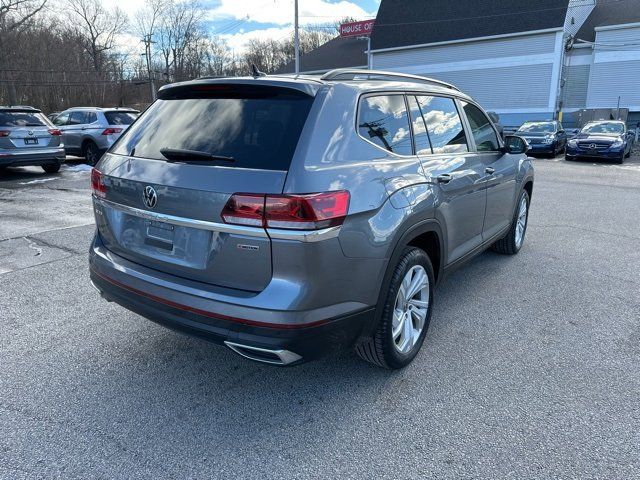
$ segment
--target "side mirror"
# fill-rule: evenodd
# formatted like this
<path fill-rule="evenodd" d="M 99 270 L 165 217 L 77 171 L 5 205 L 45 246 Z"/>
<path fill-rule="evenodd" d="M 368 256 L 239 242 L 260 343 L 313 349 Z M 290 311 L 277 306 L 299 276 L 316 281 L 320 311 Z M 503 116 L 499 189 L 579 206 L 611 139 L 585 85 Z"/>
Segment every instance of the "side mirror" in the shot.
<path fill-rule="evenodd" d="M 506 135 L 505 138 L 505 145 L 508 153 L 515 154 L 526 154 L 530 150 L 530 146 L 528 142 L 523 138 L 519 136 L 513 135 Z"/>
<path fill-rule="evenodd" d="M 559 129 L 558 134 L 563 135 L 566 133 L 565 130 L 560 130 Z"/>

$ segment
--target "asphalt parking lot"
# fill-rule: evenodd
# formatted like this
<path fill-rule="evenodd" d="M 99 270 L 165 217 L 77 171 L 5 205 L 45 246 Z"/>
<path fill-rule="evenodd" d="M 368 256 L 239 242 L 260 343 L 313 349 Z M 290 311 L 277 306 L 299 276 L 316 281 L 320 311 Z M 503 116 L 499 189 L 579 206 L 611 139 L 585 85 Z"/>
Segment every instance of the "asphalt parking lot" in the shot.
<path fill-rule="evenodd" d="M 535 160 L 537 176 L 525 248 L 514 258 L 485 253 L 450 276 L 438 289 L 432 323 L 423 349 L 412 366 L 394 373 L 367 365 L 350 352 L 292 368 L 282 369 L 248 362 L 223 348 L 169 331 L 101 299 L 88 282 L 87 251 L 94 227 L 89 195 L 89 171 L 81 164 L 66 164 L 59 175 L 44 175 L 39 168 L 12 169 L 0 175 L 0 473 L 2 478 L 500 478 L 640 478 L 640 160 L 637 156 L 620 165 L 545 159 Z"/>

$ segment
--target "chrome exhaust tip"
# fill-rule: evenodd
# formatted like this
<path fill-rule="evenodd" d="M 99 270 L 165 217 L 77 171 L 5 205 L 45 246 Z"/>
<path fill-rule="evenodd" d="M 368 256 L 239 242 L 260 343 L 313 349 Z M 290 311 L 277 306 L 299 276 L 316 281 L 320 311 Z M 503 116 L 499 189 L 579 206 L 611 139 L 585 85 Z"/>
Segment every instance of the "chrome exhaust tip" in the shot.
<path fill-rule="evenodd" d="M 91 280 L 90 281 L 90 282 L 92 286 L 99 294 L 103 299 L 110 303 L 113 301 L 111 300 L 105 296 L 103 291 Z"/>
<path fill-rule="evenodd" d="M 280 349 L 276 350 L 268 349 L 245 345 L 228 341 L 224 341 L 224 344 L 236 353 L 248 359 L 255 361 L 269 364 L 282 366 L 290 364 L 300 360 L 302 357 L 296 353 L 286 350 Z"/>

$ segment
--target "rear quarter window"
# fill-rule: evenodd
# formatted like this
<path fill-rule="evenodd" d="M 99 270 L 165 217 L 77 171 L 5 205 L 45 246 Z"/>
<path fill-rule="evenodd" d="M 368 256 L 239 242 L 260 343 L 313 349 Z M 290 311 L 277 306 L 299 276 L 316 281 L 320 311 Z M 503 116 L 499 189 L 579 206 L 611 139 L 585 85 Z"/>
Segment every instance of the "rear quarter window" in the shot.
<path fill-rule="evenodd" d="M 412 155 L 412 143 L 408 116 L 403 94 L 394 94 L 392 95 L 374 95 L 361 98 L 358 121 L 358 131 L 360 136 L 385 150 L 401 155 Z"/>
<path fill-rule="evenodd" d="M 216 84 L 211 90 L 206 90 L 207 85 L 197 85 L 201 90 L 180 91 L 157 100 L 126 132 L 114 146 L 112 153 L 152 159 L 166 160 L 160 151 L 164 149 L 190 150 L 233 158 L 235 162 L 223 165 L 231 167 L 277 170 L 287 170 L 289 166 L 313 101 L 313 97 L 290 89 L 255 86 L 228 86 Z"/>
<path fill-rule="evenodd" d="M 130 125 L 137 118 L 137 114 L 133 112 L 105 112 L 104 115 L 109 125 Z"/>

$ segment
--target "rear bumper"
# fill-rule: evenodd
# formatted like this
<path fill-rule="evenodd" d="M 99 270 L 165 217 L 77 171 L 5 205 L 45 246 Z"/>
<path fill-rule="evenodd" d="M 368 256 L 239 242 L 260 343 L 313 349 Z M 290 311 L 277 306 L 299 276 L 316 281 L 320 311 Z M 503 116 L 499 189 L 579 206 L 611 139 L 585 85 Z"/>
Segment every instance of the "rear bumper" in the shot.
<path fill-rule="evenodd" d="M 65 160 L 65 148 L 54 148 L 52 149 L 40 150 L 36 152 L 15 152 L 8 153 L 5 151 L 0 153 L 0 165 L 2 166 L 41 165 L 55 163 L 63 163 Z"/>
<path fill-rule="evenodd" d="M 336 311 L 335 306 L 309 311 L 277 311 L 246 305 L 241 295 L 234 297 L 227 295 L 224 302 L 221 295 L 214 295 L 191 288 L 189 293 L 177 290 L 161 276 L 149 276 L 153 271 L 116 256 L 105 249 L 97 239 L 92 247 L 90 255 L 90 276 L 92 282 L 106 300 L 114 302 L 161 325 L 220 344 L 226 344 L 239 353 L 233 346 L 238 345 L 270 351 L 283 351 L 294 354 L 292 364 L 317 358 L 327 353 L 353 345 L 373 320 L 374 308 L 360 308 L 354 311 L 344 311 L 337 315 L 329 315 L 328 311 Z M 245 293 L 245 300 L 254 298 Z"/>

